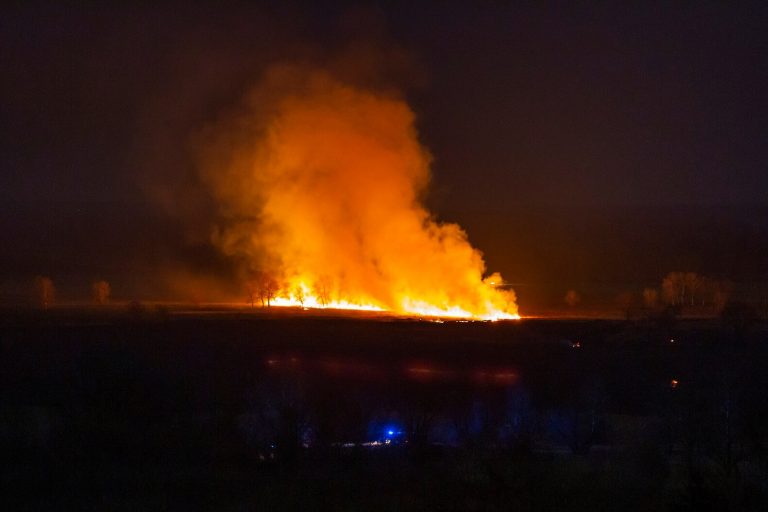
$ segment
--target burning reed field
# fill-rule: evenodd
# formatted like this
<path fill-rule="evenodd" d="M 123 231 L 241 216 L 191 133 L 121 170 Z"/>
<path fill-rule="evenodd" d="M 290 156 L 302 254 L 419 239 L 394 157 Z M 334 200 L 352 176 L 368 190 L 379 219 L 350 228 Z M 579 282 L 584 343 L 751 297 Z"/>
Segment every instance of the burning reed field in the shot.
<path fill-rule="evenodd" d="M 737 316 L 716 320 L 535 320 L 484 322 L 418 320 L 371 313 L 314 312 L 291 309 L 183 309 L 149 306 L 103 310 L 60 309 L 43 312 L 5 312 L 2 318 L 0 432 L 4 461 L 2 468 L 3 501 L 13 509 L 188 510 L 763 510 L 767 503 L 765 446 L 768 415 L 765 324 Z"/>
<path fill-rule="evenodd" d="M 381 0 L 243 0 L 228 2 L 162 0 L 154 2 L 5 2 L 0 18 L 0 512 L 11 511 L 671 511 L 768 511 L 768 101 L 768 2 L 497 2 Z"/>

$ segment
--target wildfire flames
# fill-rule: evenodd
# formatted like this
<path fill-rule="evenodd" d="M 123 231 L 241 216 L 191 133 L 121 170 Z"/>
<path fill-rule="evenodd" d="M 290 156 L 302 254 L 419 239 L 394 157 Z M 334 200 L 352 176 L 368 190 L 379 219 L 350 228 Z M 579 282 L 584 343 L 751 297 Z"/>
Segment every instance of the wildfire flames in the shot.
<path fill-rule="evenodd" d="M 380 310 L 415 315 L 488 319 L 518 319 L 514 291 L 501 289 L 502 279 L 497 273 L 484 278 L 486 269 L 481 253 L 469 244 L 466 233 L 456 224 L 438 222 L 420 202 L 429 184 L 430 155 L 418 141 L 413 112 L 400 97 L 345 84 L 325 72 L 283 67 L 268 72 L 265 83 L 250 95 L 244 109 L 213 126 L 208 133 L 201 172 L 220 208 L 221 218 L 212 238 L 221 251 L 243 263 L 243 277 L 253 298 L 274 305 Z"/>

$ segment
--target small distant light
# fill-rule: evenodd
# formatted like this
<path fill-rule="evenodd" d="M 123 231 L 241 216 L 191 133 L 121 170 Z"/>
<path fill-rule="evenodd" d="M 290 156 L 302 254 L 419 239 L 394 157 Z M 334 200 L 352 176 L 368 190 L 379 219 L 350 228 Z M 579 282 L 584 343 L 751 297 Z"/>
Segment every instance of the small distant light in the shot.
<path fill-rule="evenodd" d="M 678 380 L 674 379 L 672 379 L 670 383 L 670 387 L 674 389 L 675 388 L 678 386 Z"/>
<path fill-rule="evenodd" d="M 674 338 L 670 338 L 669 342 L 671 343 L 675 343 L 675 339 Z"/>
<path fill-rule="evenodd" d="M 389 437 L 390 436 L 394 435 L 394 431 L 393 430 L 389 430 L 388 433 Z"/>

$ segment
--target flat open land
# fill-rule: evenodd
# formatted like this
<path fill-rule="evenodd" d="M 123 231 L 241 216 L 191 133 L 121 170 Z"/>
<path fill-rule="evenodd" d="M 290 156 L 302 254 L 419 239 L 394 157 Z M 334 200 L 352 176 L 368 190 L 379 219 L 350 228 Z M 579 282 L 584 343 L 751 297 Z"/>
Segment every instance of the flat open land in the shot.
<path fill-rule="evenodd" d="M 645 510 L 760 509 L 768 503 L 768 371 L 768 336 L 765 324 L 752 320 L 525 320 L 496 322 L 438 322 L 381 315 L 287 310 L 180 309 L 147 307 L 3 312 L 0 322 L 0 441 L 4 457 L 0 477 L 6 502 L 19 509 L 180 510 L 320 509 L 341 510 L 499 510 L 604 509 Z"/>

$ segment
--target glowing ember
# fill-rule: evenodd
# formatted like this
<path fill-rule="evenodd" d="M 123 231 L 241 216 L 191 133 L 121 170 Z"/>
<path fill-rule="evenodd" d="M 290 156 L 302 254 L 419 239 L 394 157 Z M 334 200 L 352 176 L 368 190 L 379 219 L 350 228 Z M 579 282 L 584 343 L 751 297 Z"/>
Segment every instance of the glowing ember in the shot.
<path fill-rule="evenodd" d="M 486 276 L 482 254 L 471 246 L 464 231 L 456 224 L 439 222 L 422 204 L 429 180 L 430 156 L 417 139 L 413 112 L 398 96 L 353 87 L 324 73 L 282 67 L 269 73 L 264 85 L 252 93 L 243 114 L 214 128 L 202 172 L 221 208 L 221 221 L 214 234 L 214 241 L 223 252 L 241 263 L 251 302 L 266 305 L 384 311 L 416 316 L 497 320 L 518 318 L 514 292 L 505 288 L 500 274 Z"/>

